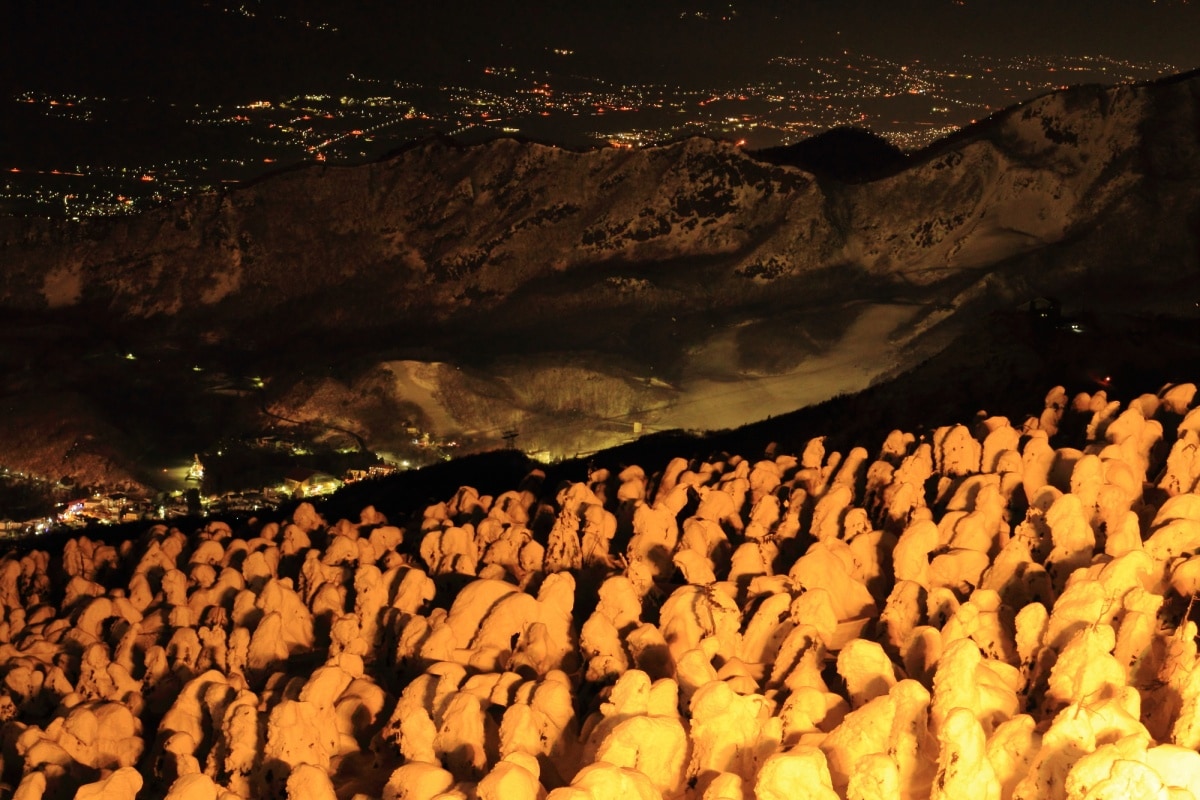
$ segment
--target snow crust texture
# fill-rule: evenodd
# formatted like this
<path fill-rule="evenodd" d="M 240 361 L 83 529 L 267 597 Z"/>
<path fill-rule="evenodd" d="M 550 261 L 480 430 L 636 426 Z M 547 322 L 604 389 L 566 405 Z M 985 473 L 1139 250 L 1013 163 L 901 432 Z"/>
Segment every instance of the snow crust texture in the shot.
<path fill-rule="evenodd" d="M 896 430 L 877 446 L 835 453 L 818 437 L 799 452 L 753 460 L 735 456 L 593 472 L 583 481 L 548 487 L 541 473 L 494 497 L 467 486 L 399 525 L 372 509 L 331 524 L 305 503 L 287 520 L 235 530 L 217 521 L 189 534 L 160 525 L 119 546 L 73 538 L 61 553 L 11 552 L 0 561 L 0 791 L 13 798 L 383 800 L 719 800 L 949 798 L 1088 800 L 1200 798 L 1200 654 L 1192 604 L 1200 585 L 1200 414 L 1194 384 L 1181 384 L 1125 401 L 1054 388 L 1022 423 L 986 414 L 918 436 Z"/>

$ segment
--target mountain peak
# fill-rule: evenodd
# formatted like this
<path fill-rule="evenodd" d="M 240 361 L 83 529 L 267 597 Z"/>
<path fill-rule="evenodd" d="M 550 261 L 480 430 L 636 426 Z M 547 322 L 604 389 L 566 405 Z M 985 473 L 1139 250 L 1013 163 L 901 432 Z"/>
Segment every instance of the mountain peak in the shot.
<path fill-rule="evenodd" d="M 841 126 L 788 146 L 759 150 L 752 153 L 755 158 L 770 164 L 796 167 L 820 176 L 848 183 L 860 183 L 876 179 L 902 170 L 908 163 L 907 155 L 884 138 L 868 130 L 852 126 Z"/>

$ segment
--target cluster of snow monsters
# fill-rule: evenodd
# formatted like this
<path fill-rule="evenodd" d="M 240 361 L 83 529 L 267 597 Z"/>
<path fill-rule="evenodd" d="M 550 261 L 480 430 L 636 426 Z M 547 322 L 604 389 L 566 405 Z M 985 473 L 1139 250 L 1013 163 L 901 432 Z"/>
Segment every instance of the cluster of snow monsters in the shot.
<path fill-rule="evenodd" d="M 695 464 L 676 459 L 652 477 L 636 466 L 536 495 L 528 485 L 490 498 L 466 486 L 401 529 L 368 507 L 358 521 L 328 524 L 306 503 L 283 525 L 268 523 L 240 538 L 219 522 L 188 536 L 160 525 L 119 548 L 76 538 L 55 559 L 40 550 L 0 561 L 3 778 L 15 798 L 383 800 L 531 800 L 1000 798 L 1200 798 L 1200 657 L 1190 603 L 1200 581 L 1200 416 L 1194 385 L 1184 383 L 1122 405 L 1104 396 L 1050 391 L 1043 411 L 1018 426 L 987 416 L 919 438 L 895 430 L 873 458 L 862 447 L 840 455 L 815 438 L 801 455 Z"/>

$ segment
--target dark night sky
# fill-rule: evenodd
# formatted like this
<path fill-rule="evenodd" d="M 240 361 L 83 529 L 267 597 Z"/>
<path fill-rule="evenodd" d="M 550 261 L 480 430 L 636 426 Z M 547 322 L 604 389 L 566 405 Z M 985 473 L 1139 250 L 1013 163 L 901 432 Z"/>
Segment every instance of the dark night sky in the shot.
<path fill-rule="evenodd" d="M 554 80 L 556 90 L 581 86 L 601 92 L 607 84 L 659 84 L 671 91 L 719 91 L 759 84 L 781 86 L 803 74 L 769 63 L 778 56 L 812 60 L 848 52 L 847 62 L 866 63 L 877 57 L 908 63 L 919 60 L 952 67 L 973 57 L 1096 56 L 1165 66 L 1130 70 L 1140 76 L 1200 68 L 1200 0 L 886 0 L 617 0 L 589 4 L 546 0 L 360 0 L 347 4 L 316 0 L 106 0 L 97 4 L 72 0 L 14 0 L 0 29 L 0 164 L 30 170 L 164 164 L 176 160 L 269 162 L 306 157 L 298 144 L 260 153 L 232 128 L 198 126 L 186 121 L 208 109 L 230 109 L 263 98 L 275 103 L 300 95 L 342 96 L 378 84 L 381 95 L 404 95 L 407 83 L 442 91 L 432 113 L 445 112 L 445 98 L 465 86 L 464 94 L 513 91 L 520 81 Z M 594 143 L 586 125 L 564 113 L 535 126 L 519 123 L 524 134 L 552 143 Z M 46 113 L 45 100 L 74 96 L 98 112 L 86 121 Z M 485 67 L 509 68 L 520 80 L 485 80 Z M 673 135 L 667 119 L 640 122 Z M 400 142 L 385 140 L 369 157 L 376 157 Z M 456 130 L 460 116 L 442 130 Z"/>
<path fill-rule="evenodd" d="M 706 82 L 723 77 L 750 78 L 769 55 L 848 49 L 887 57 L 937 59 L 962 55 L 1101 54 L 1119 58 L 1166 61 L 1184 70 L 1200 65 L 1200 3 L 1135 0 L 889 0 L 773 0 L 727 3 L 710 0 L 615 0 L 606 3 L 526 2 L 366 2 L 338 4 L 308 0 L 111 0 L 93 5 L 54 0 L 19 0 L 7 13 L 0 40 L 0 78 L 9 92 L 28 89 L 100 91 L 113 95 L 177 91 L 203 94 L 247 86 L 288 89 L 328 76 L 354 71 L 390 78 L 452 77 L 470 65 L 505 60 L 534 68 L 550 47 L 575 48 L 578 67 L 619 80 Z M 312 30 L 296 21 L 330 22 L 338 32 Z M 257 14 L 253 19 L 231 12 L 241 5 Z"/>

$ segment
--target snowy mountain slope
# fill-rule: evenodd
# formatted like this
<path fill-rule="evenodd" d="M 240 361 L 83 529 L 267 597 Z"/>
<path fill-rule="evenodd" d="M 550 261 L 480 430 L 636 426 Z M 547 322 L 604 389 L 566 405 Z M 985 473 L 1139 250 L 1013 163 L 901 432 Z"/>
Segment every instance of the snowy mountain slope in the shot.
<path fill-rule="evenodd" d="M 767 165 L 729 144 L 695 139 L 653 149 L 576 152 L 506 139 L 464 149 L 442 141 L 425 142 L 379 163 L 350 168 L 314 167 L 280 174 L 222 196 L 203 196 L 134 218 L 73 223 L 8 219 L 0 221 L 0 306 L 11 309 L 99 307 L 120 318 L 177 320 L 209 326 L 290 310 L 312 322 L 342 328 L 411 318 L 451 319 L 467 314 L 478 324 L 490 310 L 510 315 L 523 295 L 586 294 L 594 306 L 647 308 L 704 298 L 713 306 L 729 308 L 770 296 L 827 270 L 850 268 L 877 287 L 973 280 L 975 271 L 1001 264 L 1018 273 L 1053 249 L 1056 274 L 1043 274 L 1048 284 L 1112 266 L 1093 259 L 1109 252 L 1142 280 L 1165 282 L 1196 273 L 1200 175 L 1200 77 L 1192 75 L 1149 85 L 1069 89 L 1012 108 L 912 159 L 914 166 L 875 182 L 845 185 L 788 167 Z"/>

